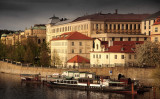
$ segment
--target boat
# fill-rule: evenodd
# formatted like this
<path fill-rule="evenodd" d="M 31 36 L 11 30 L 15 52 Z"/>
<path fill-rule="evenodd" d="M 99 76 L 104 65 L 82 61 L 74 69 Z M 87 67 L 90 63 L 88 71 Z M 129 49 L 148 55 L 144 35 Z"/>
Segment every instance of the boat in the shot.
<path fill-rule="evenodd" d="M 41 81 L 41 79 L 40 74 L 20 74 L 21 81 Z"/>
<path fill-rule="evenodd" d="M 53 80 L 55 81 L 49 81 L 47 82 L 47 86 L 54 88 L 60 88 L 73 89 L 80 90 L 93 91 L 108 92 L 120 93 L 133 94 L 137 94 L 137 92 L 138 91 L 134 90 L 134 86 L 132 85 L 124 85 L 124 82 L 112 81 L 107 79 L 103 79 L 103 83 L 102 81 L 99 83 L 93 83 L 93 79 L 85 78 L 80 78 L 82 79 L 74 80 L 58 79 Z"/>

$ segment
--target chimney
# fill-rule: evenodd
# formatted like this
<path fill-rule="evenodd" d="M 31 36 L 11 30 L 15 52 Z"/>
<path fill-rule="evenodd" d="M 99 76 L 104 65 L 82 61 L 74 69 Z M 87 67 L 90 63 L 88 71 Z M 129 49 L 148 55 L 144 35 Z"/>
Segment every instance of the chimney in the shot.
<path fill-rule="evenodd" d="M 118 14 L 118 9 L 115 9 L 115 14 Z"/>
<path fill-rule="evenodd" d="M 110 40 L 108 42 L 108 47 L 113 46 L 113 42 L 114 41 Z"/>

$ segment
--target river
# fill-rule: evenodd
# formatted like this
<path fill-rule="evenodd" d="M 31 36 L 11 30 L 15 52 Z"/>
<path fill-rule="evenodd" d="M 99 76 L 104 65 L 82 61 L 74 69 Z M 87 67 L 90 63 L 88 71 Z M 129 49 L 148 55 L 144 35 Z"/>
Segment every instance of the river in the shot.
<path fill-rule="evenodd" d="M 147 92 L 143 94 L 139 95 L 118 94 L 114 93 L 109 93 L 91 92 L 75 90 L 61 89 L 53 88 L 49 88 L 46 86 L 41 85 L 43 84 L 24 83 L 21 83 L 20 76 L 18 75 L 14 75 L 10 74 L 0 73 L 0 99 L 160 99 L 160 92 L 157 91 L 154 95 L 154 93 L 152 89 L 150 89 L 150 92 Z"/>

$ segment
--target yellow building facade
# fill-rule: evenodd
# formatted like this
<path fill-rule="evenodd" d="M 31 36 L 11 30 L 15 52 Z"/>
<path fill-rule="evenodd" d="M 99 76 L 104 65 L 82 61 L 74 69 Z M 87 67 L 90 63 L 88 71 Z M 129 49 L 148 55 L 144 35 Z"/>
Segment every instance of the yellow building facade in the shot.
<path fill-rule="evenodd" d="M 155 22 L 152 26 L 151 39 L 152 42 L 159 42 L 160 40 L 160 16 L 158 17 L 157 18 Z"/>
<path fill-rule="evenodd" d="M 152 25 L 155 23 L 157 17 L 160 16 L 160 11 L 157 12 L 153 14 L 152 14 L 143 20 L 141 24 L 142 24 L 142 29 L 141 30 L 142 34 L 145 34 L 150 36 L 153 29 Z"/>
<path fill-rule="evenodd" d="M 23 32 L 18 32 L 11 34 L 13 33 L 11 33 L 7 35 L 8 34 L 3 34 L 1 37 L 2 42 L 5 44 L 10 45 L 14 45 L 18 42 L 23 43 L 25 43 L 27 39 L 31 39 L 35 40 L 38 44 L 40 44 L 44 42 L 45 42 L 46 38 L 46 29 L 45 25 L 41 24 L 35 24 L 34 27 L 28 28 L 30 29 L 25 29 L 25 31 Z"/>
<path fill-rule="evenodd" d="M 149 37 L 141 34 L 141 21 L 148 16 L 150 15 L 146 14 L 107 14 L 97 13 L 97 14 L 82 16 L 83 17 L 79 17 L 73 20 L 69 20 L 61 21 L 54 23 L 50 23 L 46 25 L 47 33 L 46 31 L 47 38 L 46 38 L 49 43 L 51 39 L 66 32 L 79 31 L 77 32 L 83 33 L 83 34 L 92 38 L 98 38 L 102 40 L 106 41 L 110 39 L 119 41 L 123 40 L 123 36 L 125 39 L 124 40 L 134 41 L 136 37 L 138 41 L 140 39 L 144 41 L 145 38 L 145 40 Z M 117 35 L 119 36 L 116 36 Z"/>

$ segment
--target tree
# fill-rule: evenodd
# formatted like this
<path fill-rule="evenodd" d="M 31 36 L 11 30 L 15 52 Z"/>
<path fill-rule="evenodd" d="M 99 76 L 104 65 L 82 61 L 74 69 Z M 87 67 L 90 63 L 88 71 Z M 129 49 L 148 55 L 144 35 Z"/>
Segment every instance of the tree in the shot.
<path fill-rule="evenodd" d="M 34 62 L 34 58 L 35 58 L 33 54 L 32 55 L 32 51 L 30 47 L 28 47 L 25 53 L 24 58 L 24 62 L 29 63 L 33 63 Z"/>
<path fill-rule="evenodd" d="M 7 56 L 7 46 L 0 41 L 0 57 L 1 59 L 5 59 Z"/>
<path fill-rule="evenodd" d="M 135 54 L 137 58 L 136 61 L 136 62 L 138 65 L 139 66 L 159 66 L 160 64 L 160 43 L 157 42 L 145 41 L 144 44 L 140 44 L 136 46 Z"/>
<path fill-rule="evenodd" d="M 24 56 L 25 50 L 23 45 L 21 45 L 18 41 L 15 46 L 15 61 L 19 61 L 22 62 Z"/>
<path fill-rule="evenodd" d="M 47 44 L 45 43 L 47 42 L 45 42 L 41 44 L 40 57 L 40 65 L 48 67 L 49 65 L 50 67 L 50 56 L 49 53 L 50 55 L 49 51 L 50 52 Z"/>
<path fill-rule="evenodd" d="M 60 59 L 58 54 L 56 50 L 53 50 L 52 61 L 53 66 L 57 66 L 62 65 L 62 61 Z"/>

